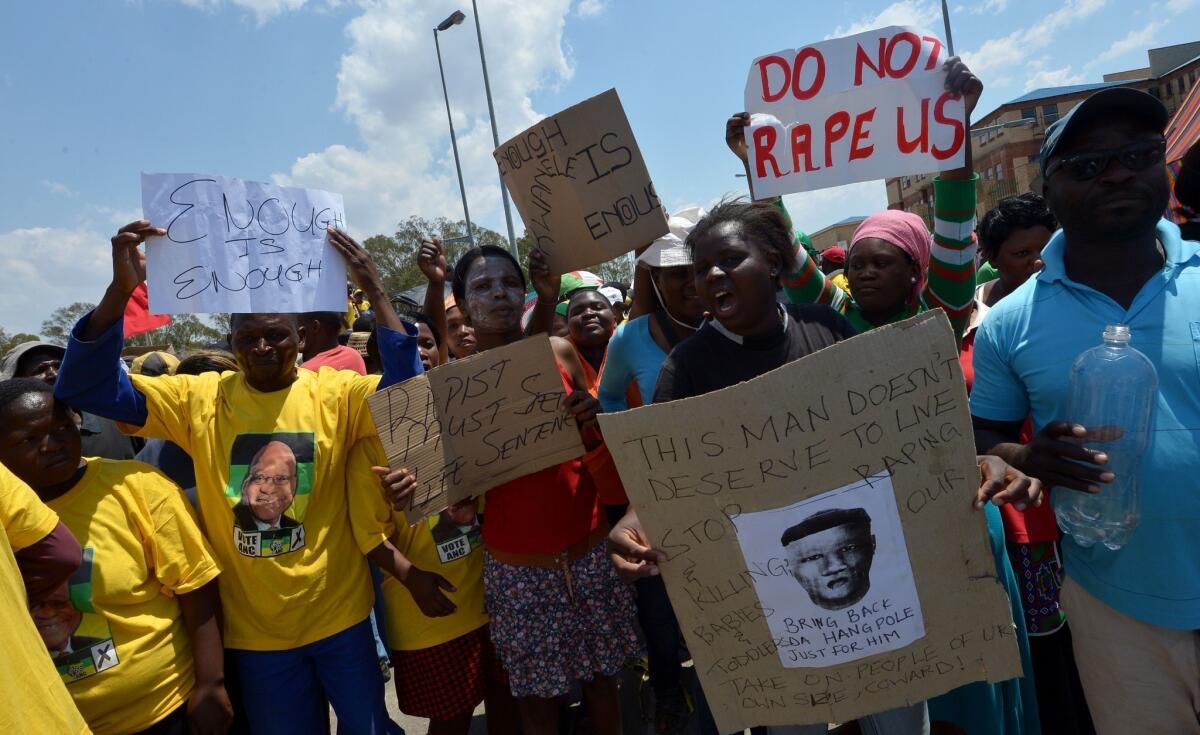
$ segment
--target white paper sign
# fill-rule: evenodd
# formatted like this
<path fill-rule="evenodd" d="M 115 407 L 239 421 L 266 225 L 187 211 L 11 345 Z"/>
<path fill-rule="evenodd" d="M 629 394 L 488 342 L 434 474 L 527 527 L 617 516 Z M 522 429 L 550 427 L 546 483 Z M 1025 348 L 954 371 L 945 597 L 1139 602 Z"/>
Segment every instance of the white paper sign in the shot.
<path fill-rule="evenodd" d="M 827 667 L 902 648 L 925 636 L 923 617 L 889 473 L 884 473 L 775 509 L 744 513 L 733 519 L 739 544 L 763 607 L 777 612 L 767 620 L 784 668 Z"/>
<path fill-rule="evenodd" d="M 345 228 L 342 195 L 319 190 L 294 188 L 217 176 L 190 174 L 141 174 L 143 216 L 156 226 L 167 229 L 167 236 L 147 239 L 147 275 L 150 311 L 161 314 L 188 313 L 346 311 L 346 271 L 344 262 L 327 240 L 327 227 Z"/>
<path fill-rule="evenodd" d="M 751 113 L 751 124 L 745 129 L 753 195 L 761 198 L 895 176 L 947 170 L 963 166 L 966 135 L 964 102 L 945 91 L 944 46 L 935 35 L 906 27 L 893 26 L 759 57 L 750 66 L 745 91 L 745 109 Z"/>

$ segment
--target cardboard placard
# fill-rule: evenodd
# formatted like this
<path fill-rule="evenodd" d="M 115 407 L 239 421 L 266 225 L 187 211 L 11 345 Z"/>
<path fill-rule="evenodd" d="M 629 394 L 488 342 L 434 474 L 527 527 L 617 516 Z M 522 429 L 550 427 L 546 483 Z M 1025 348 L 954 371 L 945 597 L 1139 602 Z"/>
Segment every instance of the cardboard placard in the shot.
<path fill-rule="evenodd" d="M 929 698 L 969 682 L 1006 680 L 1022 673 L 1009 602 L 997 576 L 983 513 L 972 508 L 979 481 L 966 394 L 950 324 L 940 310 L 851 339 L 736 386 L 702 396 L 599 417 L 628 495 L 654 545 L 671 557 L 660 569 L 720 732 L 734 732 L 750 726 L 841 722 Z"/>
<path fill-rule="evenodd" d="M 342 259 L 328 242 L 327 227 L 345 228 L 342 196 L 319 190 L 294 188 L 224 177 L 193 174 L 141 174 L 143 218 L 168 231 L 166 236 L 147 239 L 147 277 L 150 311 L 157 314 L 346 311 L 346 268 Z"/>
<path fill-rule="evenodd" d="M 936 35 L 906 27 L 893 26 L 758 57 L 750 66 L 745 91 L 745 108 L 752 116 L 745 130 L 753 196 L 761 198 L 895 176 L 954 169 L 964 164 L 966 136 L 964 102 L 945 91 L 944 47 Z"/>
<path fill-rule="evenodd" d="M 404 511 L 410 524 L 506 482 L 585 454 L 575 420 L 559 412 L 565 392 L 547 335 L 540 335 L 451 362 L 369 396 L 368 404 L 391 468 L 411 468 L 419 482 Z"/>
<path fill-rule="evenodd" d="M 496 148 L 494 154 L 504 182 L 536 244 L 547 253 L 551 269 L 559 274 L 596 265 L 650 243 L 668 231 L 667 220 L 615 88 L 609 90 L 543 120 Z"/>

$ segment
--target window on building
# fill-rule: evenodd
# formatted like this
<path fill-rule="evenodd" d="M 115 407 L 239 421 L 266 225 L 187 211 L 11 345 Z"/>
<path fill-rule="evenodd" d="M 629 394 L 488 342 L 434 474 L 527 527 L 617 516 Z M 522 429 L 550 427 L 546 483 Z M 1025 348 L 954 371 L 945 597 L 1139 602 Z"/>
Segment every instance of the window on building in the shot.
<path fill-rule="evenodd" d="M 1004 169 L 1003 164 L 997 164 L 995 168 L 995 178 L 998 180 L 1004 180 Z"/>
<path fill-rule="evenodd" d="M 1059 119 L 1058 104 L 1047 104 L 1042 107 L 1044 121 L 1045 125 L 1049 126 Z"/>
<path fill-rule="evenodd" d="M 990 167 L 986 169 L 985 174 L 985 179 L 990 181 L 993 177 L 993 171 Z"/>
<path fill-rule="evenodd" d="M 1036 107 L 1029 107 L 1027 108 L 1022 108 L 1021 113 L 1021 119 L 1026 120 L 1037 120 L 1037 112 Z"/>

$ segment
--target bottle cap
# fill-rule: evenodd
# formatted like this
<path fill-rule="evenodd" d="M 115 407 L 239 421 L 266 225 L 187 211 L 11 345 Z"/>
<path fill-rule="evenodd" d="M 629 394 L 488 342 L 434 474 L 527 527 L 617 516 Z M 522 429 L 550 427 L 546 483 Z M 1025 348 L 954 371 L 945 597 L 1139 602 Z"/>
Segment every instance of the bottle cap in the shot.
<path fill-rule="evenodd" d="M 1104 341 L 1114 341 L 1128 344 L 1131 339 L 1131 332 L 1128 324 L 1111 324 L 1106 326 L 1103 335 Z"/>

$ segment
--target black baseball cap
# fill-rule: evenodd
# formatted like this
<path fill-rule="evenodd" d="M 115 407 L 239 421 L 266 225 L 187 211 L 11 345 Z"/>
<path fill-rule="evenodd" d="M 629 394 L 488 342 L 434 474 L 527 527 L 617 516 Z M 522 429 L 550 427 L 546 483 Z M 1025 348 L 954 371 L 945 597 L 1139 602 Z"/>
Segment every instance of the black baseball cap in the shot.
<path fill-rule="evenodd" d="M 1116 86 L 1103 89 L 1093 93 L 1047 129 L 1040 153 L 1040 163 L 1041 173 L 1044 179 L 1049 160 L 1066 139 L 1088 122 L 1106 113 L 1119 112 L 1144 119 L 1147 124 L 1160 132 L 1164 132 L 1169 120 L 1169 114 L 1161 101 L 1149 94 L 1133 88 Z"/>

